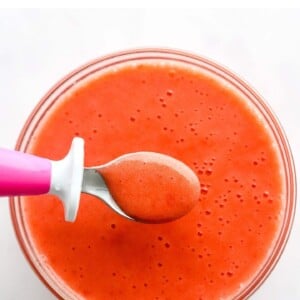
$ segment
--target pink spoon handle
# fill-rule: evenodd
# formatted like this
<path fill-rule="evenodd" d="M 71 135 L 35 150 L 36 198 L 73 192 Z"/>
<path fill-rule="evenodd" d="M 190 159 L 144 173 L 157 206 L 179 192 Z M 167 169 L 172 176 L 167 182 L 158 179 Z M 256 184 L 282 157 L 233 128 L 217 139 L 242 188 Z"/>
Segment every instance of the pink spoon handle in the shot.
<path fill-rule="evenodd" d="M 51 179 L 51 161 L 47 159 L 42 158 L 32 155 L 12 150 L 0 149 L 0 196 L 34 195 L 48 193 L 50 189 Z"/>

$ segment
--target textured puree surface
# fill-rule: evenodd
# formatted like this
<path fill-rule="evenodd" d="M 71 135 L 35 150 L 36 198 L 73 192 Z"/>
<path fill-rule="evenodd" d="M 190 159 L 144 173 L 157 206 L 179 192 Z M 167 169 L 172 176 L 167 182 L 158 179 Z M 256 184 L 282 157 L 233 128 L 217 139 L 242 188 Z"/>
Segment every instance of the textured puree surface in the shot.
<path fill-rule="evenodd" d="M 161 223 L 177 219 L 188 213 L 198 202 L 200 193 L 200 185 L 199 180 L 195 173 L 188 167 L 181 162 L 171 157 L 151 152 L 139 152 L 126 155 L 97 170 L 103 177 L 109 189 L 112 196 L 121 209 L 128 215 L 143 222 L 154 223 Z"/>
<path fill-rule="evenodd" d="M 268 255 L 282 222 L 281 212 L 284 207 L 281 197 L 283 186 L 277 154 L 273 147 L 273 140 L 259 119 L 237 95 L 214 79 L 180 66 L 140 64 L 136 66 L 125 66 L 113 72 L 103 74 L 80 86 L 61 100 L 49 110 L 31 142 L 30 151 L 54 159 L 60 159 L 67 151 L 74 135 L 80 135 L 86 140 L 86 166 L 93 166 L 102 164 L 128 152 L 145 151 L 160 152 L 181 160 L 196 172 L 201 182 L 200 201 L 190 213 L 176 221 L 163 224 L 141 224 L 127 220 L 117 215 L 97 199 L 83 194 L 77 221 L 72 224 L 64 222 L 63 208 L 59 200 L 50 196 L 24 198 L 23 207 L 27 229 L 36 250 L 43 258 L 43 262 L 52 268 L 59 278 L 85 299 L 179 299 L 209 299 L 232 298 L 242 286 L 254 277 Z"/>

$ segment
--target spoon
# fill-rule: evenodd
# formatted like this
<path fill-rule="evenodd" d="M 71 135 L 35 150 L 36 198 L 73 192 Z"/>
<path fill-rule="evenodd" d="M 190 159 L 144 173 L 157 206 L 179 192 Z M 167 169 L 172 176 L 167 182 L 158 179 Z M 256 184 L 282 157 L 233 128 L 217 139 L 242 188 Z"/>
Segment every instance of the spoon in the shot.
<path fill-rule="evenodd" d="M 83 138 L 75 137 L 72 142 L 69 152 L 62 160 L 56 161 L 12 150 L 0 149 L 0 196 L 12 196 L 48 194 L 53 194 L 59 197 L 64 206 L 65 220 L 71 222 L 75 221 L 79 206 L 81 192 L 97 197 L 117 213 L 122 216 L 131 220 L 154 223 L 167 221 L 175 219 L 187 213 L 197 202 L 200 192 L 200 185 L 197 177 L 190 168 L 178 160 L 162 154 L 150 152 L 139 152 L 126 154 L 104 165 L 86 168 L 84 166 L 84 142 Z M 146 208 L 146 218 L 143 214 L 146 206 L 142 204 L 150 197 L 140 192 L 145 190 L 142 184 L 144 179 L 149 177 L 152 181 L 152 189 L 154 180 L 159 180 L 160 185 L 173 181 L 168 186 L 172 191 L 164 189 L 159 193 L 163 196 L 157 201 L 151 200 Z M 170 192 L 176 191 L 177 185 L 184 189 L 178 190 L 181 197 L 180 201 L 176 207 L 176 194 L 172 199 L 175 205 L 167 205 L 170 201 Z M 187 202 L 181 200 L 186 196 L 181 194 L 186 189 L 193 191 Z M 160 214 L 164 207 L 169 207 L 163 219 Z M 137 199 L 138 206 L 132 201 Z M 136 205 L 139 213 L 136 213 Z M 135 183 L 138 179 L 140 184 Z"/>

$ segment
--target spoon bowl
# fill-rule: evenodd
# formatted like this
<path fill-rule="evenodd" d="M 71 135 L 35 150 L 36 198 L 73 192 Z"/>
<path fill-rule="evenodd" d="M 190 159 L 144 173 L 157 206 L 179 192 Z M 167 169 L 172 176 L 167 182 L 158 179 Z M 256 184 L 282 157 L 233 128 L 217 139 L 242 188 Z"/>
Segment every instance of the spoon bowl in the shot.
<path fill-rule="evenodd" d="M 82 186 L 81 192 L 94 196 L 100 199 L 101 200 L 118 214 L 128 219 L 133 220 L 135 220 L 134 219 L 126 214 L 118 205 L 112 196 L 103 178 L 99 173 L 96 168 L 86 168 L 84 169 Z"/>

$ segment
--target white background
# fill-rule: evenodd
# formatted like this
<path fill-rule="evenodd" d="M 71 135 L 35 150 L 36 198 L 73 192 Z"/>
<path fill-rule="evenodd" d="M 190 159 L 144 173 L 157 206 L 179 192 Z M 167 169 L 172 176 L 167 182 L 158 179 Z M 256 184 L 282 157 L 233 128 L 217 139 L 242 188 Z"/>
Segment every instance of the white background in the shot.
<path fill-rule="evenodd" d="M 172 47 L 194 52 L 208 57 L 228 67 L 246 80 L 265 97 L 281 121 L 289 139 L 295 159 L 296 169 L 299 170 L 300 148 L 300 135 L 298 131 L 300 125 L 300 10 L 207 10 L 199 9 L 174 11 L 170 10 L 94 10 L 0 10 L 0 147 L 13 148 L 19 133 L 26 119 L 39 100 L 54 83 L 70 71 L 93 58 L 119 50 L 137 47 L 152 46 Z M 50 300 L 54 298 L 32 272 L 20 250 L 13 232 L 7 198 L 0 200 L 0 299 L 9 300 Z M 291 300 L 300 299 L 300 212 L 298 208 L 290 239 L 283 255 L 275 270 L 260 289 L 251 299 L 262 300 L 269 299 Z"/>

